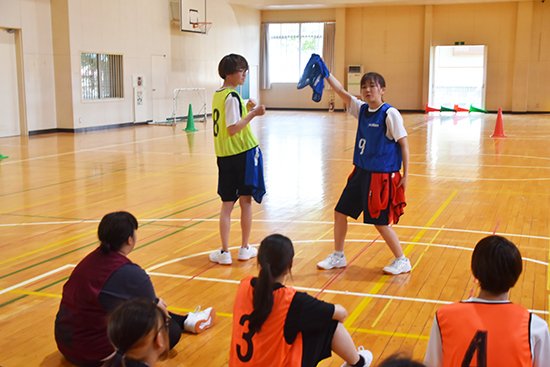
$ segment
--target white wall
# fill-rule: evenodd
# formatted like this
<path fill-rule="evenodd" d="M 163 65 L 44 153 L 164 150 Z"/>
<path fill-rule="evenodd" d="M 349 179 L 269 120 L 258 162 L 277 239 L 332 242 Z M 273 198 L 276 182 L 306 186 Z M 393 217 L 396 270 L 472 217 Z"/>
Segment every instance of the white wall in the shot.
<path fill-rule="evenodd" d="M 180 32 L 178 24 L 171 23 L 170 0 L 97 0 L 92 2 L 87 0 L 69 0 L 71 39 L 71 57 L 74 115 L 74 127 L 79 128 L 133 121 L 133 99 L 132 75 L 140 74 L 145 76 L 145 103 L 148 119 L 153 119 L 153 114 L 167 117 L 171 115 L 173 88 L 207 88 L 207 108 L 209 113 L 212 92 L 222 83 L 217 73 L 217 65 L 222 56 L 228 53 L 241 53 L 253 64 L 257 65 L 259 57 L 259 30 L 260 18 L 259 11 L 229 5 L 223 0 L 207 3 L 207 20 L 213 23 L 208 35 Z M 80 52 L 124 54 L 124 98 L 119 100 L 93 101 L 82 101 L 80 97 Z M 153 57 L 165 58 L 166 75 L 153 74 Z M 158 103 L 153 112 L 152 89 L 154 75 L 162 80 L 155 80 Z M 198 97 L 189 94 L 194 113 L 198 113 L 201 107 Z M 183 105 L 188 105 L 184 96 Z"/>
<path fill-rule="evenodd" d="M 145 103 L 147 119 L 152 119 L 152 59 L 165 54 L 166 72 L 158 83 L 164 87 L 157 92 L 166 115 L 170 115 L 172 89 L 185 87 L 207 87 L 207 106 L 210 113 L 211 94 L 221 85 L 221 80 L 217 74 L 217 66 L 221 57 L 229 53 L 239 53 L 246 57 L 251 65 L 258 65 L 260 14 L 258 10 L 229 5 L 225 0 L 210 1 L 207 5 L 207 20 L 214 23 L 207 35 L 181 32 L 178 25 L 171 22 L 170 0 L 0 0 L 0 27 L 20 29 L 22 36 L 23 74 L 25 82 L 25 105 L 29 131 L 57 128 L 75 129 L 132 122 L 134 117 L 132 76 L 138 74 L 145 76 Z M 82 101 L 80 81 L 80 56 L 82 52 L 123 54 L 124 78 L 124 98 L 114 100 L 92 101 Z M 198 101 L 192 100 L 194 112 L 198 112 Z M 54 37 L 56 42 L 54 63 Z M 56 92 L 55 83 L 59 84 Z"/>

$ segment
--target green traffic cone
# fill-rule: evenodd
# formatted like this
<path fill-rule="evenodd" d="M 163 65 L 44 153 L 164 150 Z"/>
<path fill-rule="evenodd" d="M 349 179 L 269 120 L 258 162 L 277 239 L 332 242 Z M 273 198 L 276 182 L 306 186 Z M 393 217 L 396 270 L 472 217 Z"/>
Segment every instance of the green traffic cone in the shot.
<path fill-rule="evenodd" d="M 477 108 L 471 105 L 470 106 L 469 112 L 470 110 L 470 112 L 474 112 L 487 113 L 487 110 L 481 108 Z"/>
<path fill-rule="evenodd" d="M 441 106 L 440 111 L 443 112 L 456 112 L 453 108 L 449 108 L 447 107 Z"/>
<path fill-rule="evenodd" d="M 5 159 L 10 157 L 0 154 L 0 160 Z"/>
<path fill-rule="evenodd" d="M 183 129 L 187 132 L 192 132 L 199 131 L 195 128 L 194 123 L 194 118 L 192 108 L 192 104 L 189 104 L 187 120 L 187 124 L 185 129 Z"/>

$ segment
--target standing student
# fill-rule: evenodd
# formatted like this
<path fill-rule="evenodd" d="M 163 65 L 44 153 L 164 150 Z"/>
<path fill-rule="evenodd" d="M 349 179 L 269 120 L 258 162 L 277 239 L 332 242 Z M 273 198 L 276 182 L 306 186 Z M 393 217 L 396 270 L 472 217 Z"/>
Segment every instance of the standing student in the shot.
<path fill-rule="evenodd" d="M 443 306 L 436 312 L 424 362 L 428 367 L 457 366 L 478 366 L 537 367 L 550 366 L 550 337 L 547 323 L 521 306 L 513 303 L 509 299 L 509 291 L 516 283 L 522 271 L 522 259 L 519 250 L 512 242 L 501 236 L 493 235 L 480 240 L 474 249 L 471 260 L 471 271 L 480 286 L 479 295 L 458 303 Z"/>
<path fill-rule="evenodd" d="M 238 260 L 249 260 L 257 255 L 257 249 L 249 245 L 249 240 L 252 223 L 252 197 L 259 203 L 265 193 L 261 152 L 258 141 L 253 134 L 249 124 L 253 118 L 265 114 L 265 105 L 256 106 L 252 99 L 246 105 L 235 88 L 244 84 L 248 70 L 248 63 L 244 57 L 236 54 L 231 54 L 222 58 L 218 67 L 219 76 L 224 80 L 222 87 L 214 93 L 212 105 L 213 130 L 218 169 L 218 193 L 222 201 L 220 213 L 219 227 L 221 243 L 221 249 L 212 252 L 209 256 L 210 261 L 220 264 L 228 265 L 232 263 L 232 258 L 229 249 L 229 242 L 232 210 L 238 199 L 241 211 L 240 225 L 241 223 L 242 240 L 238 255 Z"/>
<path fill-rule="evenodd" d="M 151 280 L 145 271 L 127 257 L 137 244 L 137 219 L 130 213 L 122 211 L 106 214 L 98 225 L 99 246 L 78 263 L 63 287 L 61 303 L 55 321 L 55 339 L 59 350 L 70 362 L 79 366 L 99 366 L 106 357 L 113 353 L 113 348 L 107 337 L 107 317 L 122 301 L 137 298 L 145 298 L 165 309 L 167 307 L 164 301 L 156 296 Z M 210 307 L 202 311 L 192 312 L 185 316 L 170 313 L 171 319 L 169 331 L 170 349 L 177 345 L 183 330 L 193 333 L 199 333 L 212 326 L 215 315 L 213 308 Z"/>
<path fill-rule="evenodd" d="M 379 73 L 369 72 L 364 75 L 360 81 L 362 101 L 346 91 L 338 80 L 331 73 L 327 80 L 338 96 L 347 104 L 349 113 L 358 119 L 358 123 L 353 162 L 354 168 L 336 206 L 334 214 L 334 252 L 317 264 L 318 268 L 323 269 L 341 268 L 347 265 L 344 253 L 344 244 L 348 227 L 347 216 L 357 219 L 362 211 L 364 223 L 373 224 L 393 253 L 394 259 L 391 264 L 383 268 L 383 272 L 394 275 L 410 272 L 411 266 L 409 259 L 405 257 L 398 237 L 390 225 L 396 223 L 403 211 L 408 173 L 409 153 L 407 136 L 402 117 L 397 109 L 383 101 L 386 85 L 384 78 Z M 403 165 L 403 175 L 399 172 Z"/>
<path fill-rule="evenodd" d="M 258 256 L 258 265 L 260 269 L 258 277 L 249 276 L 241 281 L 235 298 L 229 366 L 234 367 L 238 366 L 303 367 L 315 366 L 322 360 L 331 356 L 331 350 L 347 361 L 341 366 L 368 367 L 373 357 L 371 352 L 360 347 L 357 351 L 350 335 L 342 323 L 347 316 L 347 312 L 342 306 L 324 302 L 284 285 L 286 277 L 290 275 L 294 254 L 292 242 L 285 236 L 278 234 L 267 236 L 260 244 Z"/>
<path fill-rule="evenodd" d="M 158 305 L 147 299 L 134 299 L 125 302 L 118 306 L 109 317 L 107 332 L 110 341 L 116 352 L 107 360 L 103 367 L 153 367 L 157 361 L 166 359 L 169 349 L 169 338 L 168 331 L 170 327 L 170 317 L 167 312 Z"/>

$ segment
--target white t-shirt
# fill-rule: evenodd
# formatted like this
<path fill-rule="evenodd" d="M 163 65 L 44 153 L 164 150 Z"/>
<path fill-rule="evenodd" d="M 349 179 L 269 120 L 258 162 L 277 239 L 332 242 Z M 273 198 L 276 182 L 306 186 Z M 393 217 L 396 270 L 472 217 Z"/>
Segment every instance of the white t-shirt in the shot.
<path fill-rule="evenodd" d="M 547 323 L 543 319 L 536 315 L 532 314 L 530 325 L 530 337 L 531 351 L 533 358 L 533 367 L 545 367 L 550 366 L 550 336 Z M 438 367 L 442 366 L 443 358 L 441 335 L 437 319 L 434 317 L 424 362 L 427 367 Z M 511 301 L 495 301 L 472 297 L 462 302 L 493 303 L 508 303 Z"/>
<path fill-rule="evenodd" d="M 240 109 L 240 103 L 239 99 L 230 94 L 229 94 L 225 101 L 225 112 L 226 126 L 228 127 L 236 123 L 241 120 Z"/>
<path fill-rule="evenodd" d="M 387 127 L 386 136 L 388 139 L 397 141 L 404 137 L 407 137 L 407 133 L 404 127 L 403 119 L 401 115 L 397 109 L 391 106 L 387 111 L 387 115 L 386 122 Z M 359 113 L 362 105 L 366 103 L 366 102 L 360 100 L 353 96 L 352 95 L 350 105 L 348 108 L 348 113 L 357 118 L 359 117 Z M 374 110 L 369 107 L 369 112 L 374 112 L 378 110 L 384 103 Z"/>

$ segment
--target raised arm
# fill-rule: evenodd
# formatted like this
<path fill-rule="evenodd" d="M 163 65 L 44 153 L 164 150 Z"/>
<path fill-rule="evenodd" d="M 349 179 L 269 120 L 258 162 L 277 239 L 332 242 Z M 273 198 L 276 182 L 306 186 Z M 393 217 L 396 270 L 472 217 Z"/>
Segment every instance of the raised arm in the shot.
<path fill-rule="evenodd" d="M 352 95 L 348 92 L 347 92 L 339 81 L 331 74 L 326 78 L 326 79 L 332 88 L 336 93 L 343 101 L 348 107 L 351 102 L 351 99 Z"/>

